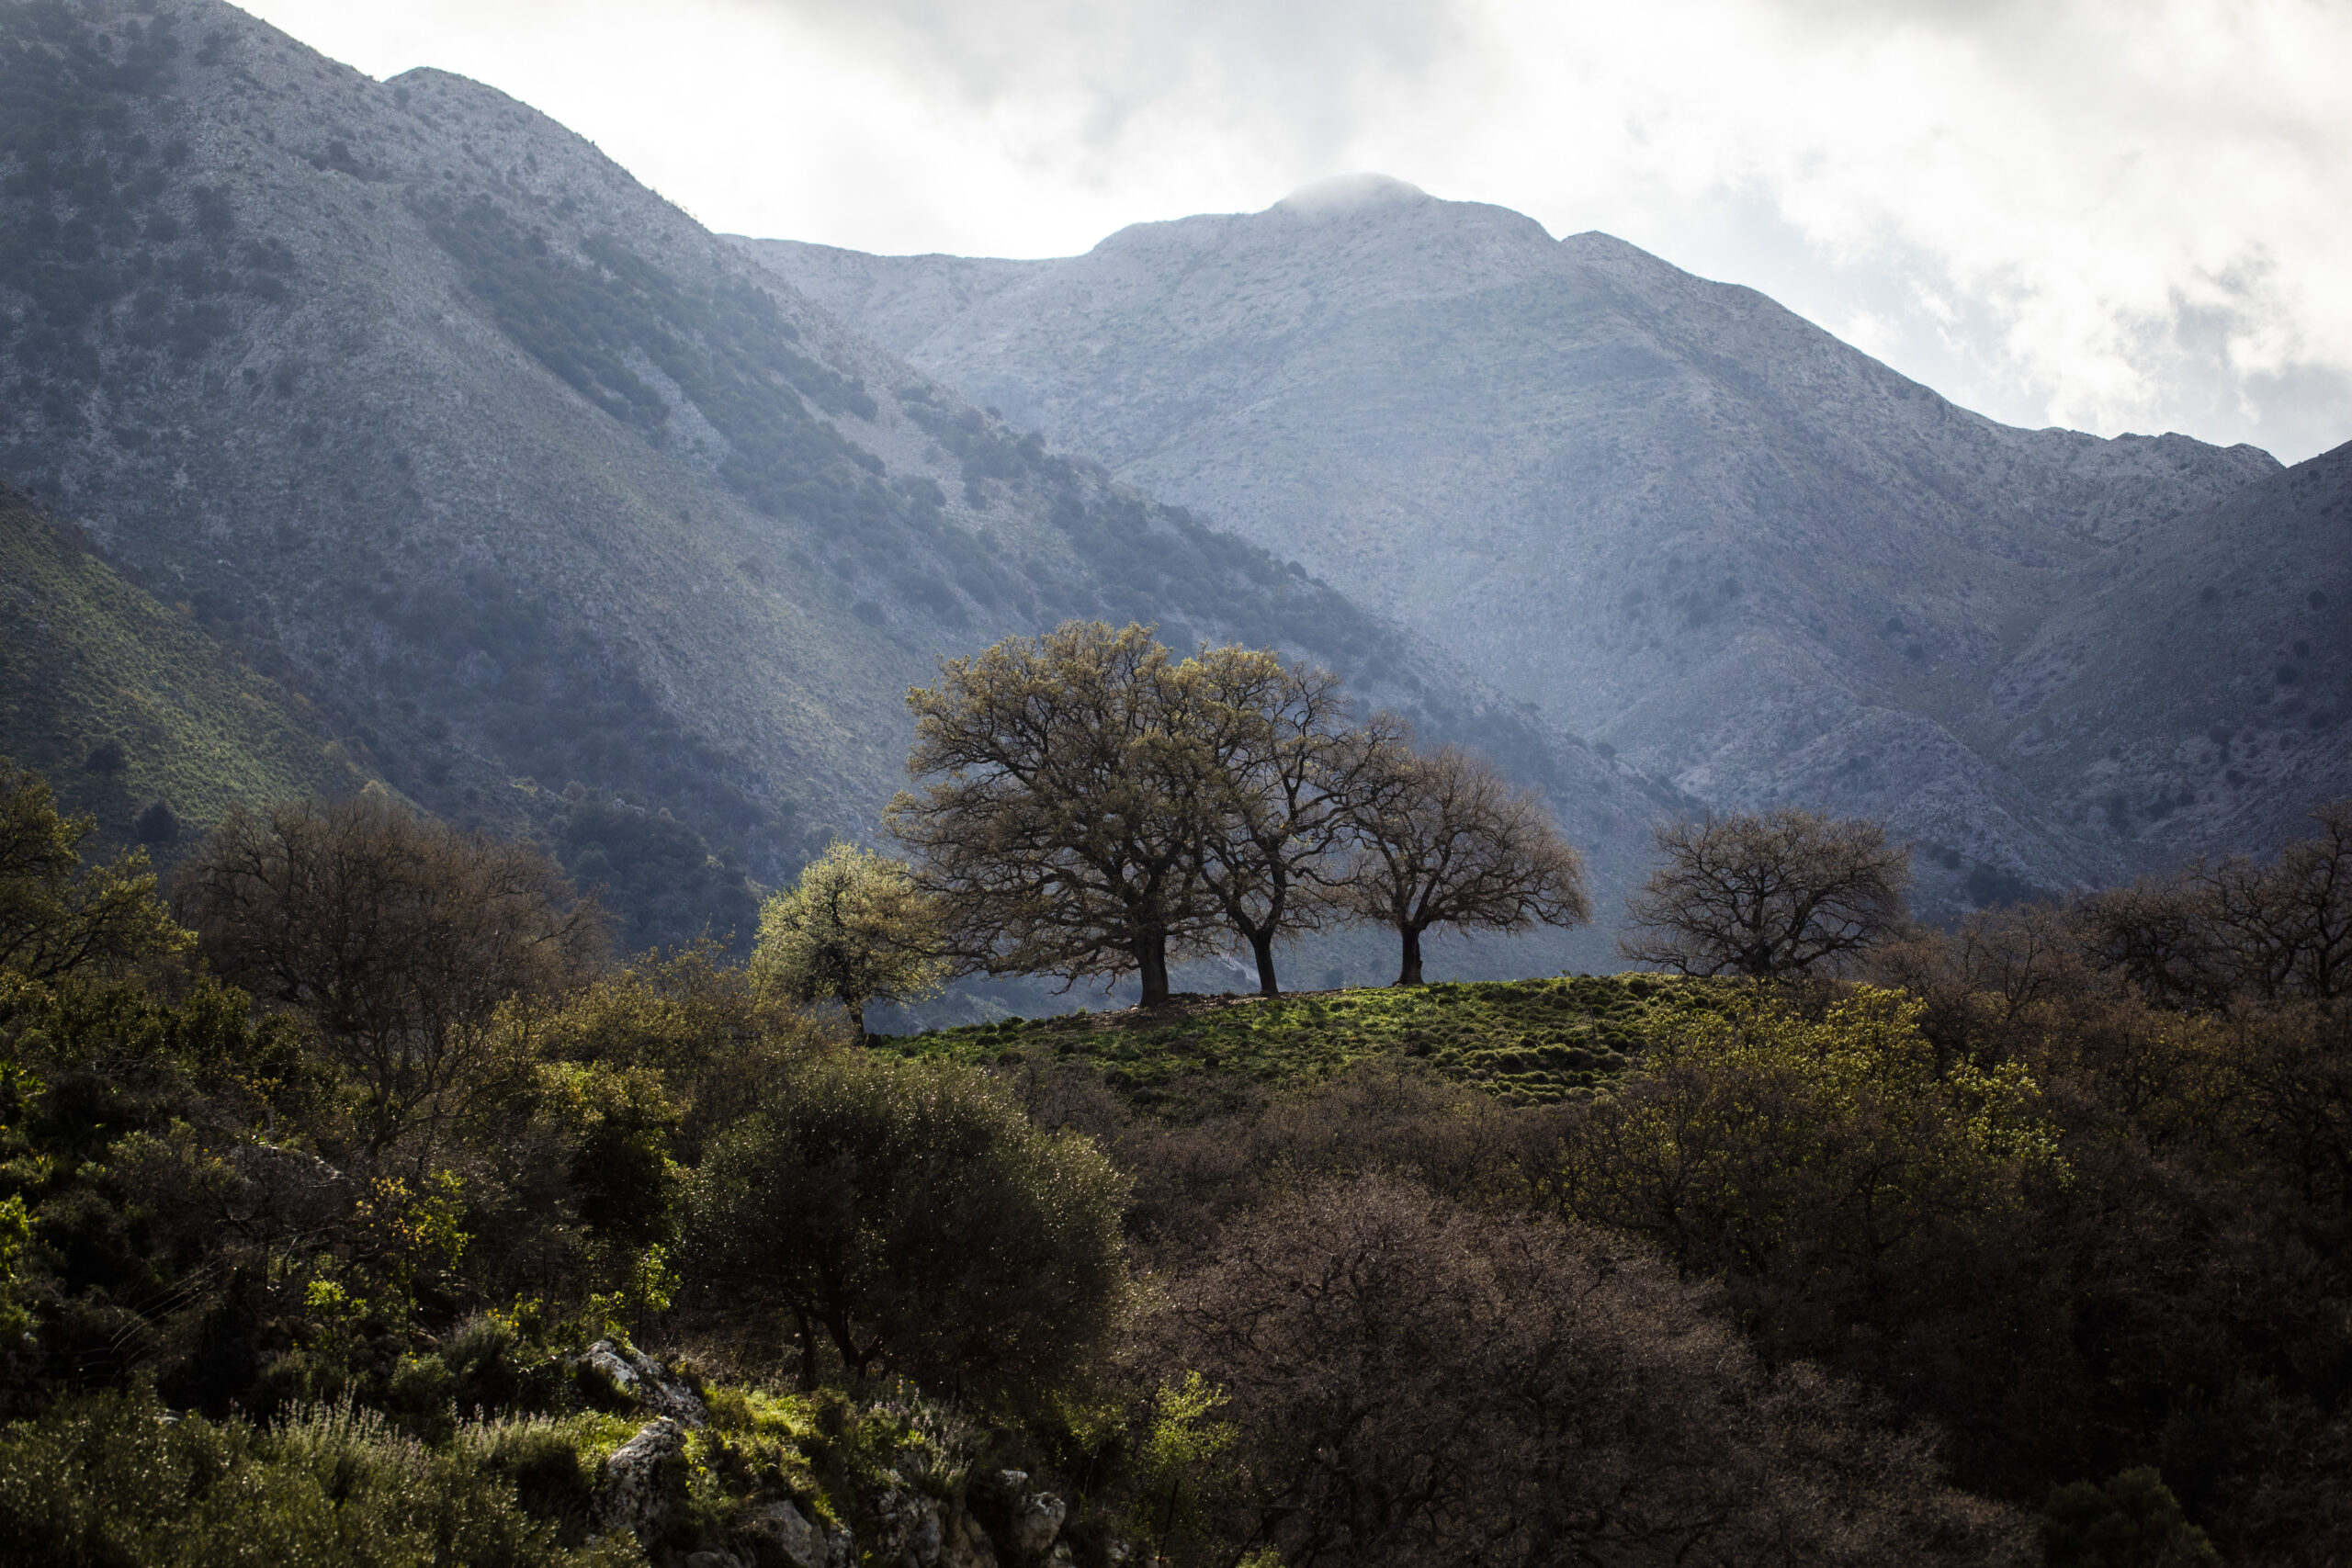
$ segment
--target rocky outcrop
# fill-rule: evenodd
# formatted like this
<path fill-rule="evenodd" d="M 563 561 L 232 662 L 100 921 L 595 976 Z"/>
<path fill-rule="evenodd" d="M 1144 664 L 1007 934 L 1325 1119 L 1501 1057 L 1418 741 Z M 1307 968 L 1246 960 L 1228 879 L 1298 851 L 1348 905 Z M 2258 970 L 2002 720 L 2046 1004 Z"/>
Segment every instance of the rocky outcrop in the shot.
<path fill-rule="evenodd" d="M 791 1500 L 782 1500 L 757 1506 L 737 1525 L 737 1537 L 756 1568 L 856 1568 L 857 1555 L 853 1536 L 846 1529 L 825 1529 L 808 1518 Z"/>
<path fill-rule="evenodd" d="M 884 1494 L 876 1506 L 878 1522 L 876 1552 L 880 1561 L 899 1568 L 939 1568 L 945 1541 L 942 1506 L 938 1500 L 894 1487 Z"/>
<path fill-rule="evenodd" d="M 627 1344 L 607 1339 L 597 1341 L 580 1356 L 577 1366 L 582 1374 L 598 1381 L 608 1393 L 688 1429 L 700 1429 L 708 1424 L 707 1410 L 690 1385 L 650 1358 Z"/>
<path fill-rule="evenodd" d="M 1068 1545 L 1059 1539 L 1070 1512 L 1069 1502 L 1053 1493 L 1033 1488 L 1029 1473 L 1017 1470 L 1001 1470 L 975 1488 L 974 1502 L 986 1512 L 996 1539 L 1006 1550 L 1011 1564 L 1031 1565 L 1056 1562 L 1069 1557 Z"/>
<path fill-rule="evenodd" d="M 669 1467 L 684 1451 L 685 1434 L 680 1424 L 665 1416 L 648 1424 L 605 1461 L 604 1483 L 594 1501 L 594 1521 L 605 1534 L 627 1530 L 643 1540 L 657 1540 L 668 1517 L 670 1503 Z"/>
<path fill-rule="evenodd" d="M 943 1555 L 944 1568 L 999 1568 L 999 1560 L 993 1545 L 977 1519 L 966 1509 L 956 1509 L 949 1523 Z"/>

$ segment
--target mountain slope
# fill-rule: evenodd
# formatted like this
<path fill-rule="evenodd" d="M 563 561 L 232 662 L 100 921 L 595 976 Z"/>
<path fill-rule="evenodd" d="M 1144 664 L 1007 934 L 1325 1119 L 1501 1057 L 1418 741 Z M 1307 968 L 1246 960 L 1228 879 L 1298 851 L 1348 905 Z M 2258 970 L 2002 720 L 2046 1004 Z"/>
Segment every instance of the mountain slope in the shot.
<path fill-rule="evenodd" d="M 1437 200 L 1392 181 L 1355 180 L 1311 189 L 1264 212 L 1136 225 L 1082 256 L 1040 263 L 869 256 L 782 242 L 741 242 L 779 276 L 967 395 L 1248 536 L 1417 630 L 1550 719 L 1722 807 L 1792 799 L 1888 815 L 1928 851 L 1929 903 L 1968 903 L 1989 889 L 2102 882 L 2191 850 L 2233 842 L 2217 818 L 2212 837 L 2078 809 L 2085 792 L 2115 787 L 2087 761 L 2022 752 L 1987 694 L 2063 605 L 2168 524 L 2197 518 L 2279 468 L 2265 453 L 2190 441 L 2008 429 L 1949 403 L 1750 290 L 1707 282 L 1600 233 L 1553 241 L 1531 220 L 1498 208 Z"/>
<path fill-rule="evenodd" d="M 311 702 L 322 729 L 415 800 L 455 820 L 539 831 L 582 878 L 613 884 L 640 940 L 742 927 L 744 878 L 775 880 L 832 834 L 865 832 L 899 778 L 909 731 L 901 697 L 936 659 L 1080 614 L 1159 622 L 1167 636 L 1271 642 L 1346 669 L 1368 696 L 1419 711 L 1433 731 L 1475 739 L 1554 789 L 1572 824 L 1634 820 L 1661 789 L 1528 718 L 1411 636 L 1260 549 L 1051 453 L 849 331 L 556 124 L 486 87 L 430 70 L 376 84 L 216 1 L 6 3 L 0 23 L 0 475 L 89 535 L 130 580 L 194 612 L 217 640 Z"/>
<path fill-rule="evenodd" d="M 300 698 L 246 667 L 205 631 L 187 609 L 164 605 L 113 571 L 73 536 L 40 516 L 20 495 L 0 490 L 0 734 L 8 738 L 0 750 L 51 779 L 66 810 L 91 813 L 110 841 L 143 840 L 162 856 L 237 805 L 253 807 L 313 792 L 358 787 L 370 777 L 363 760 L 330 739 Z"/>
<path fill-rule="evenodd" d="M 2081 820 L 2182 852 L 2273 844 L 2308 834 L 2307 807 L 2352 789 L 2352 444 L 2249 486 L 2211 510 L 2153 525 L 2129 543 L 2065 573 L 2055 608 L 1994 688 L 1989 706 L 2006 728 L 1996 733 L 2018 771 Z"/>

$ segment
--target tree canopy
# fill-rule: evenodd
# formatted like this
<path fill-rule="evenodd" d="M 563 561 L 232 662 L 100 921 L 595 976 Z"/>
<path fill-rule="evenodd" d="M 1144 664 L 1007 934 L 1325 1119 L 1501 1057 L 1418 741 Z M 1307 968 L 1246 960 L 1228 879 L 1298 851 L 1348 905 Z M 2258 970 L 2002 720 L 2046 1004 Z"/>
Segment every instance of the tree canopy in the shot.
<path fill-rule="evenodd" d="M 1581 856 L 1563 840 L 1533 792 L 1513 789 L 1487 760 L 1453 745 L 1427 753 L 1415 751 L 1401 734 L 1362 736 L 1348 817 L 1356 847 L 1344 894 L 1358 913 L 1387 924 L 1399 934 L 1402 953 L 1398 985 L 1422 983 L 1422 939 L 1430 930 L 1525 931 L 1539 923 L 1571 925 L 1590 918 Z"/>
<path fill-rule="evenodd" d="M 293 803 L 263 815 L 232 813 L 183 872 L 179 897 L 206 956 L 220 973 L 269 1002 L 299 1009 L 367 1088 L 371 1148 L 380 1152 L 416 1129 L 431 1136 L 489 1089 L 499 1069 L 499 1014 L 512 1002 L 555 995 L 580 978 L 605 949 L 601 915 L 593 901 L 579 899 L 544 852 L 420 818 L 381 797 L 362 795 L 334 803 Z"/>
<path fill-rule="evenodd" d="M 794 1077 L 769 1103 L 717 1140 L 694 1178 L 684 1226 L 689 1276 L 733 1296 L 754 1295 L 788 1312 L 798 1326 L 804 1382 L 817 1382 L 819 1345 L 829 1345 L 851 1377 L 892 1371 L 970 1395 L 1018 1404 L 1046 1393 L 1057 1375 L 1112 1331 L 1127 1281 L 1118 1233 L 1126 1184 L 1088 1139 L 1035 1129 L 1010 1099 L 973 1070 L 939 1064 L 908 1064 L 849 1054 L 821 1060 Z"/>
<path fill-rule="evenodd" d="M 1214 952 L 1226 927 L 1250 949 L 1263 994 L 1279 993 L 1273 952 L 1283 940 L 1334 915 L 1381 919 L 1398 930 L 1406 952 L 1400 983 L 1420 983 L 1419 940 L 1431 928 L 1513 931 L 1589 918 L 1580 862 L 1532 794 L 1511 789 L 1488 762 L 1457 748 L 1418 753 L 1401 722 L 1385 714 L 1357 722 L 1336 676 L 1264 649 L 1213 649 L 1179 662 L 1142 627 L 1072 622 L 1044 637 L 1009 638 L 971 658 L 943 661 L 939 684 L 910 694 L 919 732 L 908 768 L 925 786 L 893 801 L 887 820 L 914 853 L 917 883 L 950 910 L 944 949 L 965 971 L 1140 976 L 1145 1006 L 1167 1001 L 1170 956 Z"/>
<path fill-rule="evenodd" d="M 1224 716 L 1208 704 L 1196 669 L 1179 667 L 1145 627 L 1073 622 L 1038 637 L 1010 637 L 970 658 L 943 660 L 939 683 L 909 694 L 918 728 L 909 773 L 932 780 L 919 794 L 899 794 L 886 814 L 892 830 L 915 852 L 918 884 L 948 908 L 945 951 L 966 969 L 1063 976 L 1138 975 L 1147 1006 L 1166 1000 L 1170 952 L 1204 951 L 1219 913 L 1198 875 L 1198 843 L 1226 792 L 1218 761 Z"/>
<path fill-rule="evenodd" d="M 102 864 L 85 864 L 81 850 L 96 830 L 94 818 L 61 816 L 47 782 L 0 757 L 0 966 L 40 981 L 185 949 L 190 940 L 162 904 L 143 850 L 132 849 Z"/>
<path fill-rule="evenodd" d="M 839 840 L 802 872 L 793 887 L 771 897 L 763 907 L 752 967 L 756 978 L 789 1000 L 803 1004 L 822 1000 L 839 1001 L 862 1036 L 866 1007 L 875 1000 L 915 1000 L 934 991 L 949 967 L 939 953 L 941 919 L 936 901 L 916 887 L 905 863 Z"/>

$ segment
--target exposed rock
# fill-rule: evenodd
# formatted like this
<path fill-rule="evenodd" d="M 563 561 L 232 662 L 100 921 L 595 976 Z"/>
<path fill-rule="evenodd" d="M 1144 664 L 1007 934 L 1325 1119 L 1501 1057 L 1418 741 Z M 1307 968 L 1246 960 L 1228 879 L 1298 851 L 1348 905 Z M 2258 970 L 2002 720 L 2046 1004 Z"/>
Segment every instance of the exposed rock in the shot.
<path fill-rule="evenodd" d="M 949 1523 L 943 1558 L 945 1568 L 998 1568 L 998 1561 L 993 1546 L 983 1529 L 968 1510 L 958 1509 Z"/>
<path fill-rule="evenodd" d="M 605 1482 L 595 1500 L 594 1514 L 598 1529 L 609 1532 L 628 1529 L 643 1541 L 656 1538 L 667 1517 L 670 1498 L 665 1472 L 670 1461 L 683 1452 L 685 1433 L 676 1421 L 662 1416 L 642 1428 L 606 1461 Z"/>
<path fill-rule="evenodd" d="M 1052 1494 L 1041 1492 L 1025 1495 L 1015 1517 L 1015 1546 L 1023 1558 L 1033 1559 L 1044 1556 L 1054 1547 L 1069 1511 L 1068 1503 Z"/>
<path fill-rule="evenodd" d="M 688 1385 L 642 1352 L 611 1340 L 599 1340 L 582 1354 L 579 1365 L 603 1381 L 608 1387 L 658 1416 L 668 1417 L 686 1428 L 698 1429 L 708 1425 L 707 1412 L 698 1395 Z"/>
<path fill-rule="evenodd" d="M 295 1229 L 315 1228 L 349 1205 L 353 1184 L 345 1173 L 312 1153 L 258 1143 L 238 1143 L 223 1157 L 245 1179 L 248 1212 L 238 1216 L 243 1223 L 266 1222 Z"/>
<path fill-rule="evenodd" d="M 883 1562 L 898 1564 L 901 1568 L 938 1568 L 945 1538 L 940 1504 L 929 1497 L 895 1488 L 885 1494 L 876 1504 L 879 1526 L 876 1552 Z"/>
<path fill-rule="evenodd" d="M 852 1534 L 844 1529 L 824 1530 L 807 1517 L 792 1501 L 785 1500 L 756 1506 L 738 1526 L 738 1535 L 762 1568 L 855 1568 L 857 1557 Z"/>

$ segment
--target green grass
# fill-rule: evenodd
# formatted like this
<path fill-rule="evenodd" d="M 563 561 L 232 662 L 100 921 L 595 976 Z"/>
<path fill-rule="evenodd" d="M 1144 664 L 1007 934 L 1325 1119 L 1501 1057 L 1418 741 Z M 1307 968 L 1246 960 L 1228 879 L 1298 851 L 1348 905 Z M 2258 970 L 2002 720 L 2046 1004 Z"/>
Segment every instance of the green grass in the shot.
<path fill-rule="evenodd" d="M 1077 1061 L 1099 1066 L 1111 1087 L 1142 1110 L 1171 1109 L 1182 1100 L 1182 1081 L 1201 1075 L 1236 1077 L 1271 1086 L 1325 1077 L 1365 1058 L 1390 1055 L 1426 1062 L 1443 1075 L 1517 1103 L 1544 1103 L 1591 1092 L 1625 1069 L 1660 1021 L 1678 1015 L 1717 1010 L 1731 992 L 1723 983 L 1649 974 L 1348 989 L 1272 998 L 1185 998 L 1159 1012 L 1074 1013 L 1035 1021 L 1016 1019 L 888 1039 L 876 1047 L 911 1057 L 942 1057 L 976 1066 Z"/>

